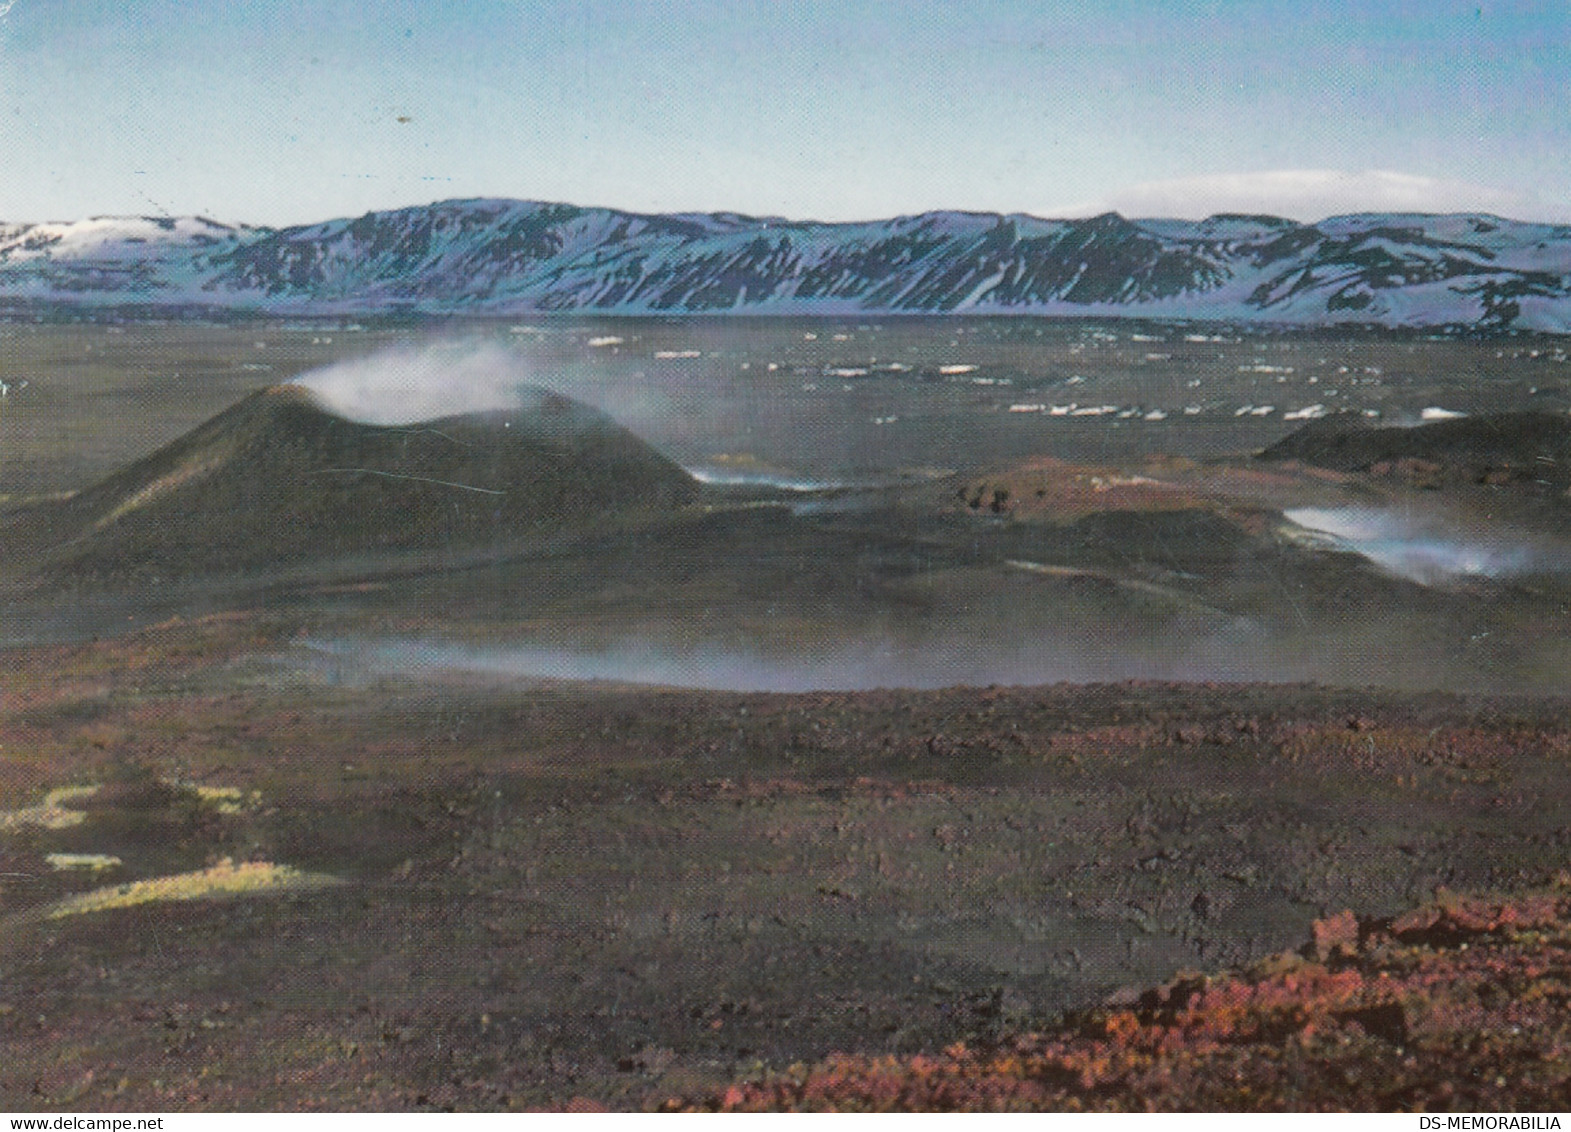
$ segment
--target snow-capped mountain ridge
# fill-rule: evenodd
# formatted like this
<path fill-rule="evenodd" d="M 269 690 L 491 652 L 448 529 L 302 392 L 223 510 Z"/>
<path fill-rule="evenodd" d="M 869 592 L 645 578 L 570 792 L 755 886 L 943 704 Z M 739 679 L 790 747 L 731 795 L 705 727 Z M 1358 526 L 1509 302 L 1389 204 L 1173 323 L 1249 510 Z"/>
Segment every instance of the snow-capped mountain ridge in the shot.
<path fill-rule="evenodd" d="M 203 218 L 101 218 L 65 224 L 0 224 L 0 302 L 213 309 L 288 314 L 583 312 L 605 314 L 698 313 L 796 314 L 999 313 L 1187 318 L 1296 325 L 1350 323 L 1571 331 L 1571 228 L 1482 215 L 1353 214 L 1308 224 L 1272 217 L 1221 213 L 1201 220 L 1131 220 L 1115 213 L 1070 220 L 949 210 L 878 221 L 829 223 L 723 213 L 648 215 L 546 202 L 479 199 L 451 201 L 287 228 L 231 226 Z"/>

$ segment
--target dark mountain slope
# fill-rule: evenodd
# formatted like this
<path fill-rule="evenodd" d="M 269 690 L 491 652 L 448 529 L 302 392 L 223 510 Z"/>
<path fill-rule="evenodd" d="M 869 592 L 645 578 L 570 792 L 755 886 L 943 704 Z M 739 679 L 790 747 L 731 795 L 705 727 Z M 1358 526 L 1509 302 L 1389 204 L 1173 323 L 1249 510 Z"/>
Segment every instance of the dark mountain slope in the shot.
<path fill-rule="evenodd" d="M 1305 426 L 1259 454 L 1263 460 L 1294 460 L 1339 471 L 1393 473 L 1428 487 L 1450 482 L 1524 486 L 1561 494 L 1571 487 L 1571 419 L 1550 413 L 1516 412 L 1472 416 L 1411 427 L 1373 427 L 1358 416 L 1329 417 Z"/>

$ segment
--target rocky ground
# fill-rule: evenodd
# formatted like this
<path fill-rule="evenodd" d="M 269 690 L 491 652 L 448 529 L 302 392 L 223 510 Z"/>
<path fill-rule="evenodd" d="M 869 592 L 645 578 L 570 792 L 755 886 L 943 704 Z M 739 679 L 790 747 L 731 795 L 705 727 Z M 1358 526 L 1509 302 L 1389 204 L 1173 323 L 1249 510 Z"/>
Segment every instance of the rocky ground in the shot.
<path fill-rule="evenodd" d="M 23 1108 L 436 1108 L 734 1106 L 997 1105 L 1456 1105 L 1554 1096 L 1559 894 L 1498 914 L 1451 902 L 1437 929 L 1405 916 L 1440 889 L 1533 891 L 1558 881 L 1570 835 L 1558 797 L 1571 735 L 1561 701 L 1330 690 L 1316 686 L 1124 684 L 785 695 L 322 673 L 296 655 L 298 623 L 238 612 L 95 642 L 9 651 L 0 725 L 5 777 L 0 1096 Z M 1317 934 L 1326 943 L 1315 960 L 1272 959 Z M 1365 1075 L 1365 1091 L 1337 1092 L 1342 1074 Z M 1477 927 L 1511 920 L 1536 936 Z"/>

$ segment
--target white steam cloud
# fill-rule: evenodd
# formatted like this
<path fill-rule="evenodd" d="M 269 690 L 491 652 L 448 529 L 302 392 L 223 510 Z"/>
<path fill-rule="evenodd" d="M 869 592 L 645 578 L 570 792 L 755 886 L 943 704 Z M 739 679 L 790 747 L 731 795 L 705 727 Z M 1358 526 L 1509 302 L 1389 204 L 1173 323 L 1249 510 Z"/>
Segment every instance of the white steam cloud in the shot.
<path fill-rule="evenodd" d="M 1290 509 L 1284 513 L 1287 519 L 1305 529 L 1328 537 L 1334 544 L 1356 552 L 1391 573 L 1428 586 L 1466 578 L 1504 578 L 1566 569 L 1571 563 L 1563 548 L 1499 527 L 1482 530 L 1459 530 L 1440 516 L 1362 507 Z"/>
<path fill-rule="evenodd" d="M 649 388 L 642 372 L 621 373 L 596 360 L 531 358 L 514 347 L 482 339 L 463 339 L 391 349 L 336 363 L 295 376 L 290 382 L 310 390 L 327 410 L 364 424 L 402 426 L 458 415 L 491 411 L 529 409 L 537 403 L 541 390 L 555 393 L 599 410 L 658 446 L 662 426 L 674 420 L 692 422 L 703 416 L 704 403 L 676 405 L 663 391 Z"/>
<path fill-rule="evenodd" d="M 825 479 L 774 472 L 717 468 L 705 465 L 696 465 L 686 470 L 701 483 L 726 487 L 759 487 L 788 492 L 813 493 L 843 490 L 875 485 L 836 479 Z"/>
<path fill-rule="evenodd" d="M 311 390 L 326 408 L 351 420 L 374 425 L 406 425 L 450 416 L 525 407 L 533 393 L 523 358 L 504 348 L 491 344 L 453 343 L 389 351 L 337 363 L 296 377 L 290 382 Z"/>

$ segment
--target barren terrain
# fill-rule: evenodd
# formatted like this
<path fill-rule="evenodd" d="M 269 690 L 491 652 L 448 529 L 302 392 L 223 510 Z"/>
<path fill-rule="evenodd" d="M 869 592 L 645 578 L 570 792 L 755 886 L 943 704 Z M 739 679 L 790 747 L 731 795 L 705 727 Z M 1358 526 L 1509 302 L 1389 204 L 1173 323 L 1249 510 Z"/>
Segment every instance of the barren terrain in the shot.
<path fill-rule="evenodd" d="M 1571 612 L 1560 422 L 1571 404 L 1556 340 L 1233 334 L 1224 328 L 1105 327 L 1017 320 L 856 323 L 566 322 L 439 329 L 443 339 L 502 341 L 524 376 L 612 442 L 551 448 L 562 487 L 526 494 L 526 416 L 444 415 L 413 440 L 406 425 L 263 422 L 255 460 L 226 420 L 179 439 L 255 391 L 336 361 L 418 349 L 432 327 L 1 326 L 0 510 L 0 1103 L 32 1109 L 867 1107 L 1407 1107 L 1565 1105 L 1567 1069 L 1547 1013 L 1562 969 Z M 1468 463 L 1452 442 L 1358 461 L 1303 441 L 1332 429 L 1425 422 L 1532 411 L 1546 421 Z M 234 501 L 263 488 L 281 532 L 272 542 Z M 350 482 L 317 476 L 289 519 L 290 478 L 349 466 Z"/>

